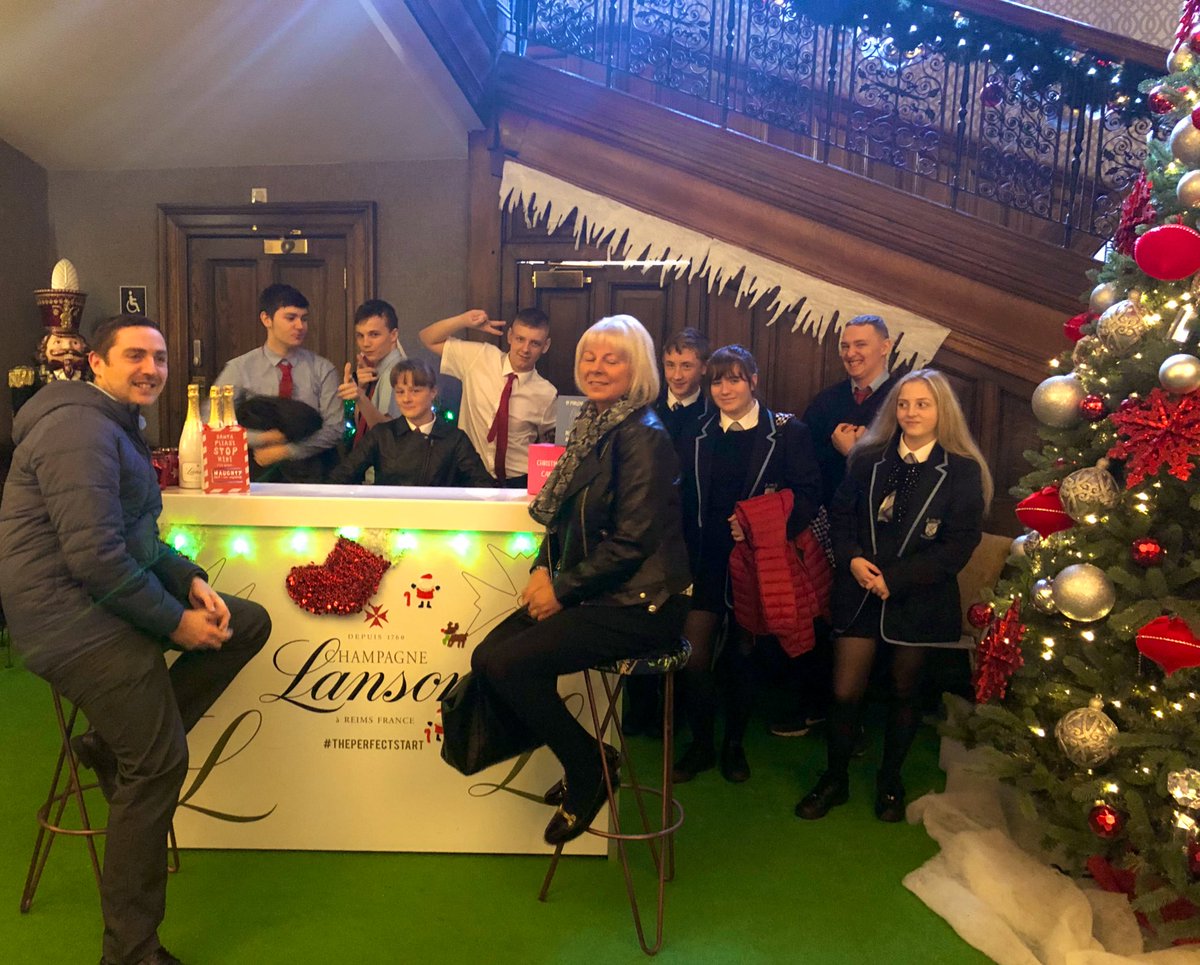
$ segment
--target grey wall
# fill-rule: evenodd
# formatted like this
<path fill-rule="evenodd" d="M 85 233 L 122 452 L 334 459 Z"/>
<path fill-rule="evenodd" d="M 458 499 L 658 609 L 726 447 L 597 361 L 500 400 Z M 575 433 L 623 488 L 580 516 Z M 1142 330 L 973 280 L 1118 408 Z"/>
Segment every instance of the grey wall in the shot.
<path fill-rule="evenodd" d="M 394 303 L 400 319 L 401 342 L 410 353 L 419 347 L 415 332 L 425 324 L 464 309 L 467 244 L 467 161 L 462 160 L 385 163 L 128 171 L 62 171 L 49 174 L 49 209 L 58 257 L 70 257 L 79 271 L 82 288 L 89 293 L 84 326 L 119 310 L 119 285 L 138 284 L 148 286 L 148 315 L 157 317 L 157 204 L 248 204 L 252 187 L 268 187 L 270 201 L 375 201 L 378 206 L 378 295 Z"/>
<path fill-rule="evenodd" d="M 36 289 L 49 287 L 54 260 L 47 206 L 47 171 L 5 142 L 0 140 L 0 334 L 0 371 L 6 373 L 13 365 L 32 362 L 33 353 L 43 332 L 32 292 Z M 0 448 L 6 447 L 11 435 L 11 402 L 6 386 L 0 404 Z"/>

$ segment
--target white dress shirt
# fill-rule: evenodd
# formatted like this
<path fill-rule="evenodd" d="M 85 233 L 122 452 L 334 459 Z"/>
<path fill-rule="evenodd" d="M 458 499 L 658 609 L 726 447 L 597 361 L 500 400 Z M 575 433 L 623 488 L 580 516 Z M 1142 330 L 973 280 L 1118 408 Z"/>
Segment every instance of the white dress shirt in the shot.
<path fill-rule="evenodd" d="M 751 430 L 757 427 L 759 419 L 760 406 L 756 399 L 748 412 L 736 420 L 729 417 L 723 412 L 720 415 L 720 427 L 723 432 L 729 431 L 729 427 L 736 421 L 742 430 Z"/>

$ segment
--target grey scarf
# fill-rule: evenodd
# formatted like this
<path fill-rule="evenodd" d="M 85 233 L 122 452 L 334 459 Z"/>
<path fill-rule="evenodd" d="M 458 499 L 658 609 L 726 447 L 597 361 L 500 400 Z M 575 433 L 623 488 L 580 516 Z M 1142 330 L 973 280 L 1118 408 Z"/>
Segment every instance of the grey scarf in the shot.
<path fill-rule="evenodd" d="M 600 414 L 594 402 L 589 401 L 585 403 L 571 428 L 566 450 L 555 466 L 542 489 L 529 505 L 529 514 L 536 521 L 548 527 L 557 515 L 564 497 L 582 460 L 592 452 L 602 437 L 638 409 L 626 396 Z"/>

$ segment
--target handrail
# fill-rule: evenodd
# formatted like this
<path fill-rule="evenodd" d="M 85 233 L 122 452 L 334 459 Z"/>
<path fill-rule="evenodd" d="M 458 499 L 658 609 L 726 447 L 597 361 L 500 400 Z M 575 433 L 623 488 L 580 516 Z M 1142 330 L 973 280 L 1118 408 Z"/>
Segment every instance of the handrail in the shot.
<path fill-rule="evenodd" d="M 1079 234 L 1102 240 L 1115 231 L 1121 197 L 1141 168 L 1152 120 L 1138 83 L 1164 72 L 1165 53 L 1053 15 L 1002 0 L 919 0 L 687 0 L 534 0 L 513 6 L 521 15 L 509 33 L 509 50 L 531 56 L 745 134 L 777 142 L 783 133 L 789 150 L 890 184 L 915 176 L 928 186 L 918 192 L 965 211 L 1003 221 L 1007 210 L 1061 226 L 1060 243 L 1069 247 Z"/>
<path fill-rule="evenodd" d="M 1153 44 L 1112 33 L 1058 14 L 1007 0 L 959 0 L 954 7 L 1040 34 L 1060 36 L 1064 41 L 1078 49 L 1100 51 L 1119 60 L 1143 65 L 1158 73 L 1163 71 L 1168 51 Z"/>

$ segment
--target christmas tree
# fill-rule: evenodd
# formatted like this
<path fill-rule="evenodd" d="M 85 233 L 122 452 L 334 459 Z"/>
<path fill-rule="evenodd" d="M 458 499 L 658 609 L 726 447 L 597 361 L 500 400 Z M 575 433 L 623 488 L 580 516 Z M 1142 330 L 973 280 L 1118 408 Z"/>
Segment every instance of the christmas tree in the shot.
<path fill-rule="evenodd" d="M 968 616 L 982 631 L 977 657 L 975 706 L 952 705 L 948 733 L 999 750 L 995 767 L 1032 808 L 1056 862 L 1073 874 L 1090 873 L 1108 888 L 1129 893 L 1145 929 L 1162 945 L 1200 938 L 1200 546 L 1200 261 L 1200 0 L 1188 0 L 1165 79 L 1143 85 L 1155 122 L 1144 168 L 1123 205 L 1121 221 L 1090 296 L 1089 309 L 1065 323 L 1068 348 L 1050 362 L 1051 375 L 1036 388 L 1032 401 L 1044 446 L 1026 455 L 1033 468 L 1021 482 L 1018 516 L 1030 530 L 1015 541 L 1011 561 L 989 599 L 973 605 Z"/>

